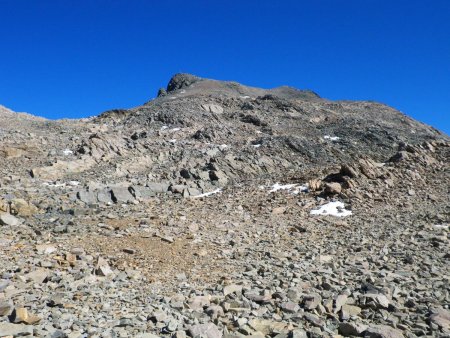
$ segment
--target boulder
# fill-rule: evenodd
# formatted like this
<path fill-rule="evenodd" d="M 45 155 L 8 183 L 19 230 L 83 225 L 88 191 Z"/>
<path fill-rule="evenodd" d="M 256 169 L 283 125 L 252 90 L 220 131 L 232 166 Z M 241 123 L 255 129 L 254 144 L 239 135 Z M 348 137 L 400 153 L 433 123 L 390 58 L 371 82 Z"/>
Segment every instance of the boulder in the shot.
<path fill-rule="evenodd" d="M 141 200 L 148 200 L 151 198 L 156 196 L 156 192 L 154 190 L 149 187 L 141 186 L 139 186 L 135 185 L 137 186 L 132 186 L 130 187 L 130 191 L 134 196 L 136 199 Z"/>
<path fill-rule="evenodd" d="M 111 194 L 113 202 L 118 203 L 131 203 L 135 200 L 133 196 L 130 192 L 128 187 L 115 187 L 111 189 Z"/>
<path fill-rule="evenodd" d="M 324 190 L 325 194 L 329 195 L 333 195 L 340 194 L 342 190 L 341 184 L 334 182 L 330 183 L 325 183 L 324 188 Z"/>
<path fill-rule="evenodd" d="M 22 216 L 30 216 L 35 214 L 39 212 L 39 210 L 37 207 L 23 199 L 19 198 L 11 200 L 11 213 Z"/>
<path fill-rule="evenodd" d="M 404 338 L 404 336 L 400 330 L 392 328 L 392 327 L 385 325 L 376 325 L 368 328 L 364 333 L 364 337 L 367 338 Z"/>
<path fill-rule="evenodd" d="M 0 225 L 4 225 L 15 226 L 19 224 L 21 224 L 20 223 L 19 219 L 12 215 L 7 213 L 0 213 Z"/>
<path fill-rule="evenodd" d="M 0 323 L 0 337 L 5 337 L 9 336 L 13 337 L 24 336 L 32 336 L 33 334 L 33 326 L 29 325 L 18 324 L 8 323 Z"/>
<path fill-rule="evenodd" d="M 214 104 L 202 104 L 201 106 L 205 111 L 217 114 L 222 114 L 224 110 L 221 106 Z"/>
<path fill-rule="evenodd" d="M 222 334 L 214 323 L 207 323 L 205 324 L 198 324 L 193 326 L 189 328 L 188 332 L 192 338 L 221 338 Z"/>
<path fill-rule="evenodd" d="M 450 311 L 442 308 L 437 308 L 439 309 L 433 309 L 431 310 L 431 314 L 429 318 L 430 323 L 436 324 L 438 326 L 444 330 L 450 331 Z"/>
<path fill-rule="evenodd" d="M 86 204 L 90 205 L 95 204 L 98 202 L 97 197 L 95 193 L 91 191 L 82 190 L 77 193 L 77 195 L 78 199 Z"/>
<path fill-rule="evenodd" d="M 169 185 L 168 183 L 158 182 L 150 182 L 145 185 L 153 192 L 156 193 L 167 193 L 169 189 Z"/>

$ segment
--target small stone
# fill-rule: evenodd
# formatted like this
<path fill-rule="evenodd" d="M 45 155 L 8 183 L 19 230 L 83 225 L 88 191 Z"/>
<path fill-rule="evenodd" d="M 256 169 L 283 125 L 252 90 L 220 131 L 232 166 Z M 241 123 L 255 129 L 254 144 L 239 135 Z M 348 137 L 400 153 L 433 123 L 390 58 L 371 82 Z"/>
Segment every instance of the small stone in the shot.
<path fill-rule="evenodd" d="M 111 275 L 113 272 L 109 265 L 105 259 L 101 257 L 99 257 L 97 261 L 97 264 L 95 270 L 96 275 L 103 276 L 105 277 Z"/>
<path fill-rule="evenodd" d="M 272 214 L 277 215 L 282 214 L 286 212 L 286 207 L 276 207 L 272 209 Z"/>
<path fill-rule="evenodd" d="M 354 316 L 358 316 L 361 312 L 361 308 L 357 306 L 349 305 L 343 305 L 341 311 L 341 320 L 347 320 Z"/>
<path fill-rule="evenodd" d="M 9 302 L 3 300 L 1 301 L 0 302 L 0 317 L 3 316 L 8 316 L 12 313 L 13 309 L 13 305 Z"/>
<path fill-rule="evenodd" d="M 335 308 L 334 312 L 336 313 L 339 312 L 343 305 L 345 305 L 346 302 L 348 298 L 348 295 L 344 294 L 341 294 L 337 296 L 335 303 Z"/>
<path fill-rule="evenodd" d="M 321 296 L 318 294 L 312 294 L 304 296 L 303 304 L 305 309 L 310 310 L 312 310 L 316 308 L 321 302 Z"/>
<path fill-rule="evenodd" d="M 20 308 L 16 308 L 13 313 L 14 321 L 16 323 L 22 323 L 29 324 L 33 325 L 41 320 L 41 318 L 35 315 L 28 313 L 28 309 L 22 307 Z"/>
<path fill-rule="evenodd" d="M 298 329 L 291 331 L 289 335 L 289 338 L 307 338 L 308 336 L 306 331 L 301 329 Z"/>
<path fill-rule="evenodd" d="M 322 181 L 321 180 L 313 179 L 314 180 L 310 180 L 308 183 L 309 190 L 313 191 L 317 191 L 321 189 L 322 185 Z"/>
<path fill-rule="evenodd" d="M 57 251 L 57 248 L 52 244 L 43 244 L 39 245 L 36 245 L 36 250 L 38 253 L 39 254 L 49 254 L 53 253 Z"/>
<path fill-rule="evenodd" d="M 294 313 L 298 312 L 300 308 L 298 304 L 293 302 L 285 302 L 281 304 L 280 307 L 284 312 L 290 313 Z"/>
<path fill-rule="evenodd" d="M 230 285 L 225 286 L 223 290 L 224 296 L 226 296 L 233 293 L 238 293 L 242 292 L 242 285 L 232 284 Z"/>
<path fill-rule="evenodd" d="M 15 226 L 19 224 L 21 224 L 20 223 L 19 219 L 12 215 L 7 213 L 0 213 L 0 225 L 4 225 Z"/>
<path fill-rule="evenodd" d="M 26 280 L 30 280 L 34 282 L 35 283 L 39 284 L 44 283 L 48 276 L 48 273 L 46 269 L 37 269 L 25 275 Z"/>
<path fill-rule="evenodd" d="M 304 313 L 304 315 L 303 315 L 306 320 L 316 326 L 320 327 L 324 325 L 325 325 L 325 321 L 323 319 L 316 315 L 311 313 Z"/>
<path fill-rule="evenodd" d="M 389 300 L 385 295 L 381 294 L 365 294 L 364 296 L 369 300 L 375 301 L 375 303 L 381 307 L 385 308 L 389 308 L 388 307 L 390 303 Z"/>

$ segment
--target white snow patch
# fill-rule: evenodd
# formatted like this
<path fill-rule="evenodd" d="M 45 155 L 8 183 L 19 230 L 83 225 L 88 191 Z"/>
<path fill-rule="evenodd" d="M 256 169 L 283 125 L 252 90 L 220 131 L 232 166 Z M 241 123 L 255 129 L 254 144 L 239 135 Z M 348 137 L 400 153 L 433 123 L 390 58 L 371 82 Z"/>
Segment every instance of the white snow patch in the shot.
<path fill-rule="evenodd" d="M 245 99 L 247 99 L 251 97 L 249 96 L 240 96 L 240 98 Z"/>
<path fill-rule="evenodd" d="M 171 143 L 176 143 L 177 140 L 176 139 L 172 139 L 168 141 Z"/>
<path fill-rule="evenodd" d="M 294 194 L 298 194 L 301 192 L 307 191 L 308 189 L 308 185 L 292 184 L 280 185 L 279 183 L 275 183 L 272 187 L 272 189 L 268 192 L 270 193 L 275 192 L 279 190 L 287 190 L 291 193 Z"/>
<path fill-rule="evenodd" d="M 221 144 L 220 146 L 219 144 L 219 149 L 222 150 L 226 149 L 227 147 L 228 149 L 228 145 L 226 144 Z"/>
<path fill-rule="evenodd" d="M 326 135 L 322 138 L 327 139 L 332 141 L 336 141 L 340 139 L 339 137 L 335 136 Z"/>
<path fill-rule="evenodd" d="M 66 185 L 66 183 L 59 183 L 47 182 L 43 182 L 42 185 L 50 187 L 56 187 L 54 188 L 65 187 Z"/>
<path fill-rule="evenodd" d="M 261 147 L 262 144 L 256 144 L 252 145 L 254 148 L 258 148 Z"/>
<path fill-rule="evenodd" d="M 170 131 L 174 132 L 179 131 L 182 129 L 180 128 L 174 128 L 170 130 Z"/>
<path fill-rule="evenodd" d="M 65 156 L 68 156 L 73 154 L 73 151 L 69 149 L 66 149 L 62 151 Z"/>
<path fill-rule="evenodd" d="M 187 91 L 184 90 L 181 90 L 180 93 L 183 94 Z"/>
<path fill-rule="evenodd" d="M 160 130 L 163 130 L 168 129 L 168 126 L 164 126 L 166 125 L 162 126 Z"/>
<path fill-rule="evenodd" d="M 219 188 L 213 191 L 209 192 L 194 196 L 192 196 L 192 198 L 196 198 L 207 197 L 221 192 L 222 190 Z"/>
<path fill-rule="evenodd" d="M 77 186 L 81 183 L 78 181 L 70 181 L 69 180 L 68 185 L 73 186 Z"/>
<path fill-rule="evenodd" d="M 309 188 L 307 184 L 303 185 L 297 185 L 293 191 L 292 190 L 292 194 L 299 194 L 300 192 L 304 192 L 308 191 Z"/>
<path fill-rule="evenodd" d="M 310 212 L 311 215 L 328 215 L 338 217 L 344 217 L 352 215 L 352 211 L 348 210 L 346 210 L 343 202 L 337 201 L 333 201 L 335 202 L 330 202 L 319 207 L 318 209 L 312 210 Z"/>
<path fill-rule="evenodd" d="M 447 229 L 449 229 L 449 225 L 443 224 L 434 224 L 433 227 L 437 229 L 449 230 Z"/>
<path fill-rule="evenodd" d="M 279 183 L 275 183 L 272 187 L 273 188 L 269 191 L 270 193 L 275 192 L 279 190 L 289 190 L 295 187 L 296 185 L 297 184 L 292 184 L 280 185 Z"/>

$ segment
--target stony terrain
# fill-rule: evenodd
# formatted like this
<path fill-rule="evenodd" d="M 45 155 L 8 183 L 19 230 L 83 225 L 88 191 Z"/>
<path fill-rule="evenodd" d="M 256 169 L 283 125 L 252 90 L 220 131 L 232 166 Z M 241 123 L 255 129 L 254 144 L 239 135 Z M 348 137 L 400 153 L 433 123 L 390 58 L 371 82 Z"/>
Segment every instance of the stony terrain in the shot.
<path fill-rule="evenodd" d="M 0 337 L 19 336 L 52 337 L 279 337 L 450 337 L 450 184 L 450 137 L 385 105 L 373 102 L 329 101 L 310 91 L 284 87 L 265 90 L 228 82 L 209 80 L 186 74 L 176 74 L 154 100 L 132 109 L 117 109 L 89 119 L 52 121 L 0 108 Z"/>

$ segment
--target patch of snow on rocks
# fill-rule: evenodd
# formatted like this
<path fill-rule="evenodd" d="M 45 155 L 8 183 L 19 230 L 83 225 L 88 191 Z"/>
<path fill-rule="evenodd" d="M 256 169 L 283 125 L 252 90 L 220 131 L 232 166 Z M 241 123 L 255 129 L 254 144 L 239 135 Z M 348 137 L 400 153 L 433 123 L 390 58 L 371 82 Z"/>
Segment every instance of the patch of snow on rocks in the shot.
<path fill-rule="evenodd" d="M 282 185 L 278 183 L 276 183 L 271 187 L 272 189 L 268 192 L 271 193 L 281 190 L 287 190 L 291 192 L 293 194 L 297 194 L 308 190 L 308 186 L 306 185 L 294 184 L 290 184 Z"/>
<path fill-rule="evenodd" d="M 449 225 L 443 224 L 434 224 L 433 227 L 437 229 L 449 230 L 447 229 L 449 229 Z"/>
<path fill-rule="evenodd" d="M 317 209 L 311 210 L 310 213 L 312 215 L 321 215 L 325 216 L 328 215 L 338 217 L 344 217 L 352 215 L 352 211 L 348 210 L 346 210 L 343 202 L 338 201 L 334 201 L 328 203 L 321 206 Z"/>
<path fill-rule="evenodd" d="M 213 191 L 209 192 L 194 196 L 192 196 L 192 198 L 196 198 L 207 197 L 221 192 L 222 190 L 219 188 Z"/>
<path fill-rule="evenodd" d="M 47 182 L 43 182 L 42 185 L 50 187 L 56 187 L 54 188 L 65 187 L 66 185 L 66 183 L 59 183 Z"/>
<path fill-rule="evenodd" d="M 339 137 L 335 136 L 326 135 L 322 138 L 327 139 L 332 141 L 336 141 L 340 139 Z"/>
<path fill-rule="evenodd" d="M 171 143 L 176 143 L 177 140 L 176 139 L 172 139 L 168 141 Z"/>
<path fill-rule="evenodd" d="M 69 149 L 66 149 L 62 151 L 65 156 L 68 156 L 73 154 L 73 151 Z"/>
<path fill-rule="evenodd" d="M 252 145 L 254 148 L 258 148 L 261 147 L 261 144 L 256 144 Z"/>

